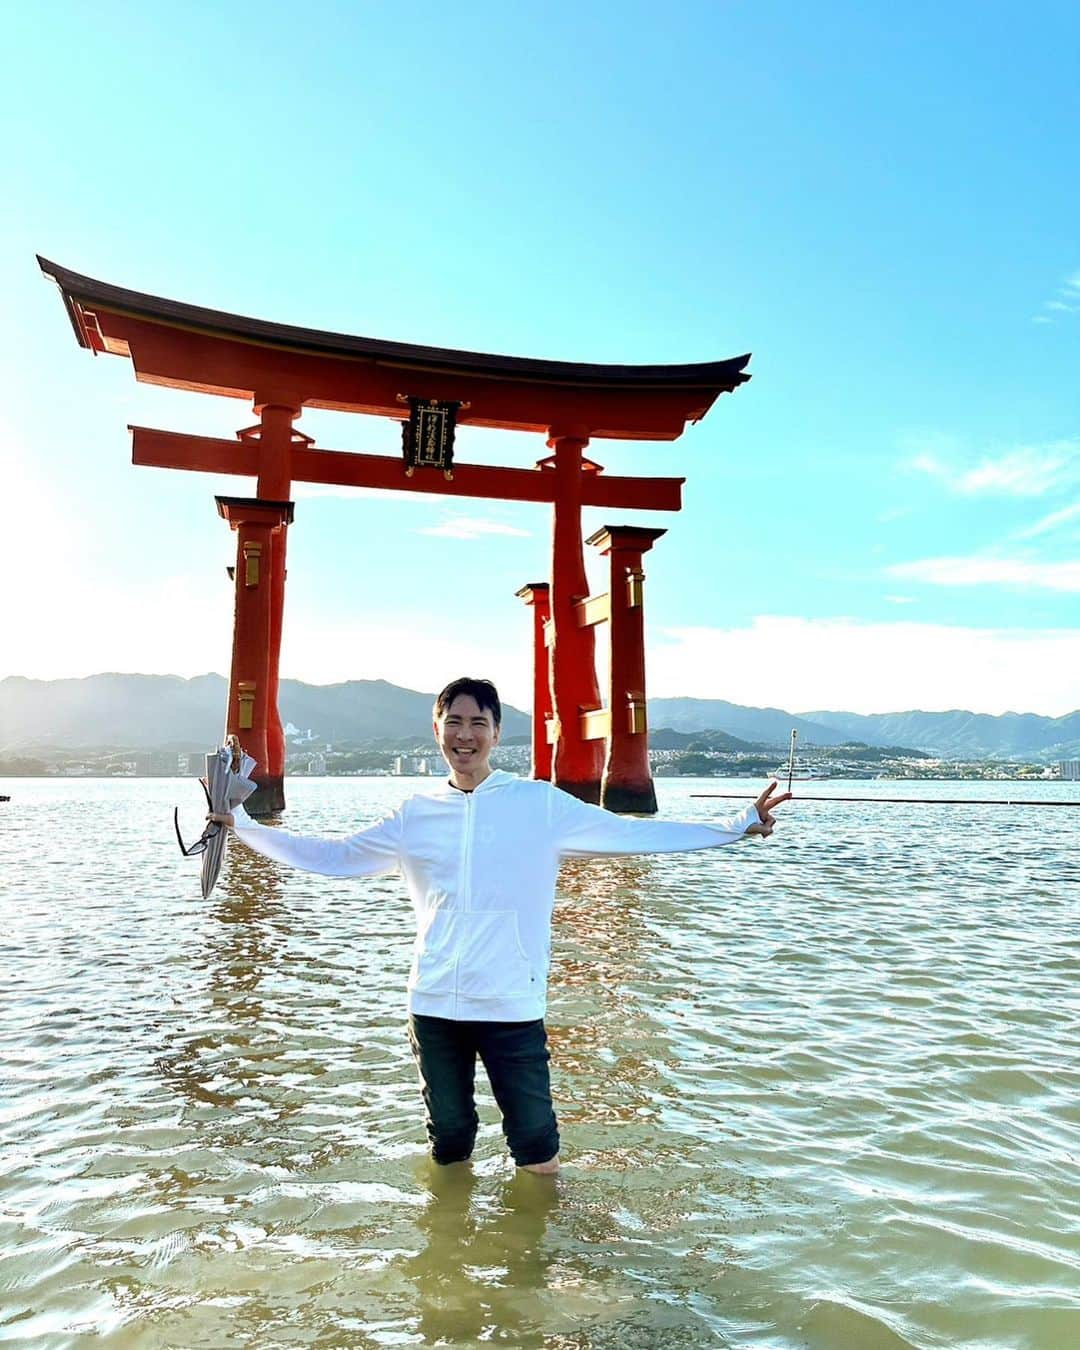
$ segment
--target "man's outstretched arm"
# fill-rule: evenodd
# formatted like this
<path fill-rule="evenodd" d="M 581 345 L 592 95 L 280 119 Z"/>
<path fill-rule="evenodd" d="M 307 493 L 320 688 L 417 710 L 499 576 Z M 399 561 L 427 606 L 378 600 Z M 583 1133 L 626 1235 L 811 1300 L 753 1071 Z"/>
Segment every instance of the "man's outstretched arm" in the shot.
<path fill-rule="evenodd" d="M 262 825 L 254 821 L 240 805 L 231 815 L 209 814 L 207 819 L 231 827 L 239 840 L 262 855 L 304 870 L 332 876 L 373 876 L 393 872 L 399 869 L 402 825 L 400 808 L 383 819 L 345 839 L 320 838 L 300 835 Z"/>
<path fill-rule="evenodd" d="M 735 816 L 712 823 L 671 822 L 615 815 L 598 807 L 583 803 L 567 794 L 559 793 L 554 808 L 559 853 L 565 856 L 587 856 L 690 851 L 732 844 L 748 834 L 769 837 L 775 825 L 774 810 L 792 794 L 776 792 L 777 783 L 772 782 L 754 803 Z"/>

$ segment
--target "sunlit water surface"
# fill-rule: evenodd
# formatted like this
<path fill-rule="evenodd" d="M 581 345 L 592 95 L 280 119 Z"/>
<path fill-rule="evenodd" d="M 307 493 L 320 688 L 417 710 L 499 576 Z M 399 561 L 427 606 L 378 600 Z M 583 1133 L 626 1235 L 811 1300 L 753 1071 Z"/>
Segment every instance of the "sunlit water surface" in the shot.
<path fill-rule="evenodd" d="M 488 1096 L 474 1168 L 438 1172 L 426 1162 L 417 1087 L 402 1027 L 411 915 L 399 880 L 337 881 L 290 871 L 235 848 L 215 894 L 200 900 L 197 862 L 182 861 L 171 834 L 171 804 L 183 803 L 192 835 L 201 827 L 200 792 L 193 781 L 8 780 L 0 823 L 0 1341 L 44 1347 L 487 1345 L 586 1347 L 1068 1347 L 1079 1345 L 1076 903 L 1080 887 L 1080 810 L 1035 807 L 795 804 L 774 839 L 701 854 L 567 863 L 561 875 L 549 1020 L 566 1168 L 557 1184 L 512 1173 Z M 294 780 L 289 785 L 288 828 L 338 834 L 371 819 L 417 785 L 401 780 Z M 1073 785 L 816 783 L 806 793 L 1064 798 Z M 704 819 L 736 805 L 690 796 L 751 786 L 683 780 L 659 784 L 664 816 Z"/>

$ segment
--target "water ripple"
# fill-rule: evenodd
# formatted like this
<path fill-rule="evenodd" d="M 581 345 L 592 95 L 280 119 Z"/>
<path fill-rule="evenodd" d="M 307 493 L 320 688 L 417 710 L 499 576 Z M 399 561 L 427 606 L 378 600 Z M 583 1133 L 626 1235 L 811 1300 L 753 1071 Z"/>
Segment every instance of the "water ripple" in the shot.
<path fill-rule="evenodd" d="M 485 1099 L 475 1168 L 447 1175 L 425 1162 L 414 1071 L 403 1034 L 403 987 L 409 959 L 409 914 L 396 879 L 354 883 L 304 876 L 237 852 L 207 903 L 170 837 L 172 800 L 198 793 L 174 782 L 17 781 L 4 786 L 0 1036 L 0 1343 L 66 1348 L 92 1338 L 112 1347 L 499 1344 L 560 1350 L 725 1345 L 765 1350 L 970 1346 L 1057 1349 L 1080 1342 L 1076 885 L 1079 825 L 1026 808 L 794 807 L 774 840 L 712 854 L 567 862 L 561 876 L 549 1024 L 568 1167 L 555 1187 L 511 1174 L 493 1106 Z M 332 833 L 377 815 L 403 788 L 385 779 L 291 783 L 289 826 Z M 681 782 L 660 784 L 665 814 L 707 818 L 714 807 Z"/>

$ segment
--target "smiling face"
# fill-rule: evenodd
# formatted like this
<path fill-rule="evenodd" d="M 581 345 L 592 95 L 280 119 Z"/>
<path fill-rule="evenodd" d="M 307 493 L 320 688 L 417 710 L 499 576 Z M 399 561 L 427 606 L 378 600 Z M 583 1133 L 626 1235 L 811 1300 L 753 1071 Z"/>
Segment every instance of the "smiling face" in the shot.
<path fill-rule="evenodd" d="M 468 789 L 475 786 L 490 774 L 490 753 L 499 740 L 499 729 L 490 710 L 481 708 L 475 698 L 466 694 L 459 694 L 433 724 L 437 744 L 451 771 L 451 781 L 457 786 Z"/>

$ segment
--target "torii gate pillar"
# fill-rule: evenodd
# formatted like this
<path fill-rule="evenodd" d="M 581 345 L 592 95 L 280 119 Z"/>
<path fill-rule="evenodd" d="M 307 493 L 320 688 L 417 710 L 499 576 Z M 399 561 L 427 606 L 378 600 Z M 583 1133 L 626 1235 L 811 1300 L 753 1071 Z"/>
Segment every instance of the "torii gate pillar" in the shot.
<path fill-rule="evenodd" d="M 649 763 L 646 706 L 644 623 L 644 574 L 641 557 L 666 530 L 609 525 L 595 532 L 587 541 L 610 559 L 609 603 L 610 652 L 608 702 L 610 721 L 602 788 L 602 805 L 613 812 L 656 813 L 657 801 Z"/>
<path fill-rule="evenodd" d="M 530 583 L 515 593 L 533 610 L 533 689 L 532 712 L 532 778 L 550 782 L 552 770 L 552 750 L 548 724 L 551 717 L 551 692 L 547 646 L 550 635 L 550 588 L 548 583 Z"/>
<path fill-rule="evenodd" d="M 234 570 L 235 596 L 234 634 L 225 732 L 237 736 L 247 752 L 258 762 L 254 775 L 257 790 L 245 805 L 254 815 L 268 815 L 284 809 L 284 766 L 277 706 L 277 645 L 280 641 L 280 590 L 284 577 L 278 575 L 284 553 L 283 534 L 293 517 L 293 502 L 251 498 L 216 497 L 219 513 L 237 533 L 237 556 Z"/>
<path fill-rule="evenodd" d="M 595 639 L 592 627 L 579 625 L 576 605 L 588 596 L 581 529 L 583 454 L 589 436 L 576 428 L 550 429 L 547 445 L 555 451 L 553 469 L 555 475 L 553 553 L 551 580 L 551 697 L 555 738 L 551 775 L 555 785 L 587 802 L 599 805 L 603 750 L 602 740 L 584 738 L 585 715 L 600 708 L 601 702 L 595 667 Z"/>

